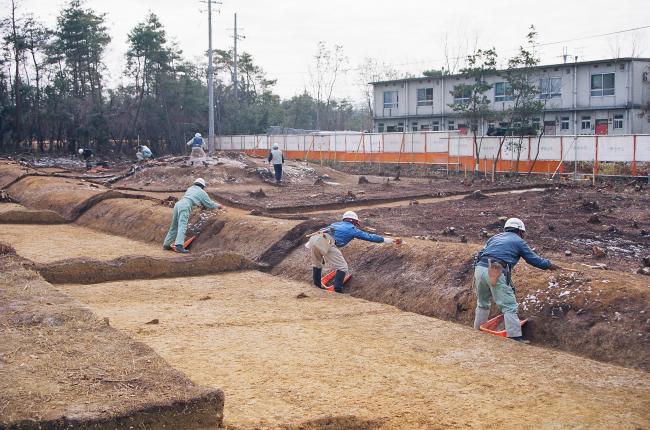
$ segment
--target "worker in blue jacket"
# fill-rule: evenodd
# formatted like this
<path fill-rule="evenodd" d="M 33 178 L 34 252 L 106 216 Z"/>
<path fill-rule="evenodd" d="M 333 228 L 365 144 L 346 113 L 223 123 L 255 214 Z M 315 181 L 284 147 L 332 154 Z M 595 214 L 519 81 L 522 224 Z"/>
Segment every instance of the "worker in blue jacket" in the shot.
<path fill-rule="evenodd" d="M 485 246 L 478 254 L 475 270 L 474 280 L 477 297 L 477 304 L 474 324 L 474 328 L 477 329 L 488 320 L 492 296 L 503 314 L 507 336 L 513 340 L 524 341 L 519 318 L 517 313 L 518 307 L 511 279 L 511 271 L 521 258 L 534 267 L 545 270 L 555 270 L 560 268 L 548 260 L 542 258 L 532 251 L 524 239 L 525 229 L 524 223 L 519 218 L 511 218 L 506 221 L 503 233 L 499 233 L 488 240 Z"/>
<path fill-rule="evenodd" d="M 348 211 L 343 214 L 342 221 L 336 222 L 312 235 L 306 246 L 311 252 L 313 271 L 313 282 L 315 286 L 322 288 L 321 282 L 323 262 L 329 265 L 336 269 L 334 281 L 334 290 L 340 294 L 343 290 L 343 285 L 346 274 L 349 270 L 348 265 L 340 250 L 354 239 L 359 239 L 376 243 L 401 244 L 401 239 L 397 238 L 393 239 L 374 234 L 368 233 L 360 229 L 359 219 L 356 213 L 352 211 Z"/>

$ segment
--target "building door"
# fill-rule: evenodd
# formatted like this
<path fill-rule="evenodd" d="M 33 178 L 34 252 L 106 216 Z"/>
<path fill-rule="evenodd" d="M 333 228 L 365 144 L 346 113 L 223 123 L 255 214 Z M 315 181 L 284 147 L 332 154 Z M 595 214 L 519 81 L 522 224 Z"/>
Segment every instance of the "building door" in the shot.
<path fill-rule="evenodd" d="M 597 119 L 595 125 L 595 134 L 598 135 L 607 135 L 608 133 L 608 120 L 606 119 Z"/>

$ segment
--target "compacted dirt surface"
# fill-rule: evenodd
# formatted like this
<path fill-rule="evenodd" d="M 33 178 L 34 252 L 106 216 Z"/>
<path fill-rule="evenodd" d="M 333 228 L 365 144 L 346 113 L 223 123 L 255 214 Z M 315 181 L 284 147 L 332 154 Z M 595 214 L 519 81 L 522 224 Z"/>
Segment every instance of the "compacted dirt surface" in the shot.
<path fill-rule="evenodd" d="M 100 317 L 108 317 L 114 326 L 148 345 L 197 384 L 222 387 L 226 395 L 225 424 L 235 428 L 387 428 L 521 428 L 594 427 L 643 428 L 650 421 L 650 379 L 647 374 L 484 335 L 465 327 L 399 311 L 392 307 L 328 293 L 306 285 L 251 271 L 215 276 L 149 281 L 116 282 L 92 285 L 63 285 L 58 288 L 86 304 Z M 145 324 L 155 318 L 159 324 Z"/>
<path fill-rule="evenodd" d="M 285 185 L 272 185 L 267 163 L 239 154 L 222 154 L 204 164 L 190 166 L 184 157 L 167 157 L 145 165 L 118 164 L 108 171 L 86 172 L 71 160 L 29 164 L 0 161 L 0 253 L 13 264 L 7 284 L 23 290 L 20 296 L 5 295 L 0 305 L 4 311 L 34 300 L 46 313 L 28 312 L 41 328 L 55 300 L 70 301 L 101 328 L 123 336 L 100 341 L 107 349 L 139 344 L 162 363 L 188 376 L 194 394 L 149 410 L 144 403 L 127 408 L 107 401 L 99 419 L 95 412 L 80 416 L 74 425 L 99 428 L 158 428 L 133 421 L 144 407 L 169 428 L 198 428 L 209 420 L 220 420 L 218 388 L 225 392 L 225 423 L 228 428 L 344 429 L 435 428 L 649 428 L 650 312 L 650 276 L 648 232 L 650 228 L 647 192 L 639 182 L 600 183 L 596 188 L 562 181 L 505 179 L 495 182 L 465 180 L 461 177 L 406 178 L 366 177 L 370 183 L 359 183 L 359 177 L 312 164 L 289 161 Z M 475 302 L 472 281 L 474 255 L 511 215 L 525 220 L 531 247 L 574 271 L 542 272 L 520 263 L 515 273 L 521 316 L 529 319 L 524 332 L 533 343 L 531 347 L 471 330 Z M 353 275 L 344 295 L 330 294 L 310 286 L 311 264 L 304 246 L 306 235 L 336 220 L 345 209 L 358 210 L 365 227 L 382 234 L 406 237 L 402 247 L 354 242 L 343 250 Z M 49 394 L 34 390 L 20 391 L 22 386 L 38 386 L 43 377 L 24 361 L 26 383 L 0 378 L 0 389 L 9 388 L 7 398 L 0 397 L 0 426 L 29 419 L 33 428 L 47 428 L 53 417 L 72 413 L 65 408 L 87 401 L 73 389 L 54 412 L 47 412 Z M 193 211 L 188 234 L 197 235 L 189 257 L 160 250 L 175 201 L 198 175 L 208 179 L 210 195 L 225 204 L 225 211 Z M 89 326 L 73 326 L 83 332 L 62 331 L 47 345 L 67 352 L 68 345 L 85 345 L 90 363 L 105 351 L 92 342 L 102 336 Z M 0 346 L 20 343 L 23 356 L 40 356 L 43 330 L 24 331 L 17 339 L 0 330 Z M 53 387 L 76 386 L 75 372 L 64 370 Z M 219 413 L 205 417 L 201 404 L 206 395 Z M 4 366 L 13 349 L 0 350 L 0 371 L 13 369 Z M 104 377 L 134 388 L 130 377 Z M 83 373 L 84 383 L 96 383 L 91 373 Z M 2 329 L 18 324 L 11 314 Z M 49 292 L 30 289 L 35 281 Z M 31 405 L 29 409 L 15 407 L 18 401 Z M 188 412 L 178 419 L 178 408 Z"/>
<path fill-rule="evenodd" d="M 126 428 L 215 428 L 221 423 L 224 397 L 219 389 L 199 387 L 167 363 L 149 347 L 136 341 L 110 326 L 109 320 L 101 320 L 84 306 L 47 283 L 37 273 L 23 269 L 20 258 L 8 254 L 6 245 L 0 245 L 0 322 L 0 429 Z"/>

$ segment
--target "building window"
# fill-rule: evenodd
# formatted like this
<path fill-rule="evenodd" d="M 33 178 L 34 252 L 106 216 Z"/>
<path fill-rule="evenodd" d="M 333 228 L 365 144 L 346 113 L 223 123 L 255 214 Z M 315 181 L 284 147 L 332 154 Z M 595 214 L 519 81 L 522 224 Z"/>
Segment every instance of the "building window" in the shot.
<path fill-rule="evenodd" d="M 398 122 L 397 127 L 397 132 L 404 132 L 404 122 Z"/>
<path fill-rule="evenodd" d="M 388 125 L 386 128 L 386 132 L 395 132 L 396 130 L 396 126 L 392 125 Z"/>
<path fill-rule="evenodd" d="M 398 91 L 384 91 L 383 96 L 383 104 L 385 109 L 390 108 L 398 108 Z"/>
<path fill-rule="evenodd" d="M 561 78 L 546 78 L 540 79 L 539 83 L 540 99 L 548 99 L 552 98 L 561 97 Z"/>
<path fill-rule="evenodd" d="M 414 132 L 418 130 L 418 122 L 412 122 L 412 131 Z"/>
<path fill-rule="evenodd" d="M 455 130 L 456 129 L 455 126 L 455 121 L 450 121 L 452 120 L 448 121 L 448 130 L 451 131 Z"/>
<path fill-rule="evenodd" d="M 498 82 L 494 84 L 495 96 L 495 102 L 509 101 L 513 100 L 513 94 L 511 85 L 507 82 Z"/>
<path fill-rule="evenodd" d="M 536 118 L 532 118 L 532 127 L 537 130 L 539 130 L 541 125 L 541 119 L 538 117 L 534 117 Z"/>
<path fill-rule="evenodd" d="M 421 88 L 417 90 L 417 106 L 433 106 L 433 88 Z"/>
<path fill-rule="evenodd" d="M 621 114 L 617 115 L 614 115 L 613 128 L 616 129 L 623 129 L 623 126 L 624 116 Z"/>
<path fill-rule="evenodd" d="M 595 74 L 591 75 L 591 96 L 595 97 L 600 96 L 611 96 L 615 94 L 615 73 L 603 73 L 601 74 Z"/>
<path fill-rule="evenodd" d="M 568 117 L 564 116 L 566 117 L 561 117 L 561 130 L 569 130 L 570 128 L 570 117 Z"/>
<path fill-rule="evenodd" d="M 420 130 L 423 131 L 430 131 L 431 129 L 431 128 L 430 124 L 421 124 L 420 126 Z"/>
<path fill-rule="evenodd" d="M 469 101 L 471 94 L 471 90 L 470 88 L 462 87 L 461 88 L 457 87 L 452 91 L 452 93 L 454 97 L 454 103 L 465 103 Z"/>
<path fill-rule="evenodd" d="M 432 131 L 440 131 L 440 128 L 439 121 L 433 121 L 432 127 Z"/>
<path fill-rule="evenodd" d="M 584 130 L 591 130 L 591 117 L 589 116 L 582 116 L 581 121 L 581 129 Z"/>
<path fill-rule="evenodd" d="M 377 131 L 380 133 L 383 133 L 384 131 L 385 124 L 383 123 L 378 123 L 377 127 Z"/>

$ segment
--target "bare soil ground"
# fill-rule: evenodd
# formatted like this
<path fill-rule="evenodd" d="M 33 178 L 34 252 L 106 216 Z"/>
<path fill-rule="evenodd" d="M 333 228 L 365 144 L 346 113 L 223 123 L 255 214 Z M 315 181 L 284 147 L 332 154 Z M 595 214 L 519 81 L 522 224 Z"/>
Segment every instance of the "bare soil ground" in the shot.
<path fill-rule="evenodd" d="M 92 285 L 62 285 L 61 290 L 87 304 L 100 317 L 108 317 L 114 326 L 157 350 L 168 362 L 188 375 L 196 383 L 223 387 L 227 400 L 224 413 L 226 426 L 239 429 L 304 428 L 406 429 L 457 428 L 645 428 L 650 420 L 650 380 L 647 374 L 552 351 L 519 345 L 511 341 L 477 333 L 468 328 L 396 310 L 388 306 L 323 292 L 299 283 L 254 271 L 213 276 L 166 280 L 117 282 Z M 158 318 L 159 324 L 144 324 Z"/>
<path fill-rule="evenodd" d="M 542 192 L 510 193 L 474 198 L 466 198 L 400 207 L 367 209 L 359 212 L 366 225 L 401 236 L 422 236 L 442 241 L 459 242 L 463 235 L 469 242 L 483 244 L 487 239 L 486 235 L 492 235 L 502 230 L 503 218 L 519 217 L 527 224 L 527 241 L 539 252 L 550 257 L 593 265 L 604 263 L 610 268 L 626 271 L 634 271 L 643 265 L 642 259 L 650 254 L 650 195 L 647 188 L 637 191 L 634 186 L 609 185 L 605 184 L 595 189 L 590 187 L 572 187 L 550 188 Z M 607 253 L 606 257 L 595 257 L 593 249 L 595 245 Z M 453 234 L 449 234 L 449 227 L 455 228 Z M 565 251 L 569 251 L 572 255 L 566 256 Z"/>
<path fill-rule="evenodd" d="M 106 429 L 149 428 L 214 428 L 222 422 L 224 393 L 215 388 L 200 388 L 177 370 L 171 367 L 149 347 L 126 336 L 95 316 L 86 308 L 42 280 L 38 274 L 23 268 L 18 258 L 5 255 L 0 257 L 0 428 L 33 429 L 85 428 Z"/>

